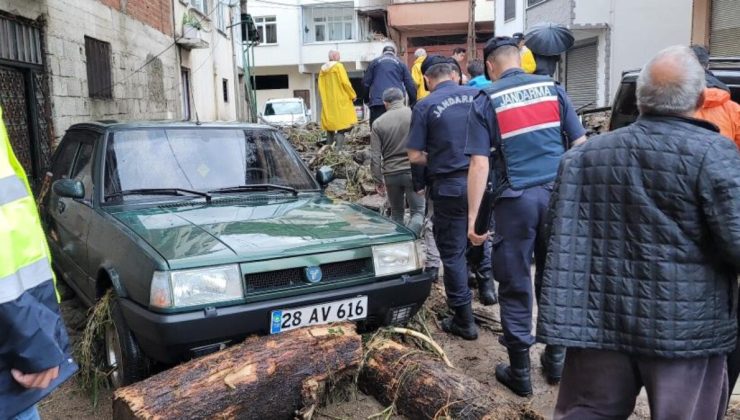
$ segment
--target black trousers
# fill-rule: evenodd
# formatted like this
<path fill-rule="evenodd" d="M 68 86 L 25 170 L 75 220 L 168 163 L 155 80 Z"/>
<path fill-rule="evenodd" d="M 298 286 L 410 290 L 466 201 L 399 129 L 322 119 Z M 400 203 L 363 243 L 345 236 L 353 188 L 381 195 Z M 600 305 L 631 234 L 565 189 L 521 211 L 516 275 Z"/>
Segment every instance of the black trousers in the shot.
<path fill-rule="evenodd" d="M 384 105 L 377 105 L 375 106 L 371 106 L 369 107 L 370 111 L 370 116 L 369 123 L 371 128 L 374 121 L 386 112 L 386 109 Z"/>
<path fill-rule="evenodd" d="M 728 355 L 728 367 L 729 387 L 731 393 L 740 375 L 740 331 L 738 331 L 737 345 L 734 351 Z M 738 324 L 740 328 L 740 304 L 738 310 Z"/>
<path fill-rule="evenodd" d="M 642 387 L 646 388 L 652 420 L 711 420 L 723 418 L 729 395 L 726 366 L 726 359 L 724 355 L 687 359 L 671 359 L 630 355 L 612 351 L 575 348 L 568 348 L 554 416 L 555 420 L 566 419 L 573 420 L 590 419 L 627 419 L 634 410 L 636 399 Z"/>

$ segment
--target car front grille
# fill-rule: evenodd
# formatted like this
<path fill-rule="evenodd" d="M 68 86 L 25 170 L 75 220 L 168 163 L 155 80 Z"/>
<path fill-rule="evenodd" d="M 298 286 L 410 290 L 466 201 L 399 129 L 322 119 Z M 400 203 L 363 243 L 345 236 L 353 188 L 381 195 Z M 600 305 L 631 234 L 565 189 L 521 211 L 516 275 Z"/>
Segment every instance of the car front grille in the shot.
<path fill-rule="evenodd" d="M 303 267 L 256 273 L 251 273 L 244 276 L 247 293 L 259 293 L 321 284 L 332 283 L 374 275 L 374 270 L 373 263 L 371 258 L 360 259 L 329 263 L 320 265 L 322 273 L 322 278 L 320 282 L 312 284 L 307 281 L 305 276 Z"/>

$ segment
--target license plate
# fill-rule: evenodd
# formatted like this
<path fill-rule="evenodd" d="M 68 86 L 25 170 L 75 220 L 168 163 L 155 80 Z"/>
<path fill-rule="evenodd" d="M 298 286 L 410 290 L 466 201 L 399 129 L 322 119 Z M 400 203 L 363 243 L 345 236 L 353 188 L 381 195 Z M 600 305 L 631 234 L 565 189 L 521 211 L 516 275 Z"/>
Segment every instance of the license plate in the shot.
<path fill-rule="evenodd" d="M 316 305 L 293 309 L 276 310 L 272 311 L 270 329 L 271 335 L 300 327 L 325 324 L 339 321 L 364 319 L 367 315 L 367 296 L 358 296 L 358 297 Z"/>

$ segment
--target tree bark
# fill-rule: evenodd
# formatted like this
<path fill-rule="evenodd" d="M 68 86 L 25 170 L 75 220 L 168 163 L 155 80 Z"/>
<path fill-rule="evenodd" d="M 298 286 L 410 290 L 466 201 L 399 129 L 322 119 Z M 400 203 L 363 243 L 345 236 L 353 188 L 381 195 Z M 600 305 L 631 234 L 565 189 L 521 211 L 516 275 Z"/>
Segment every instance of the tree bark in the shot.
<path fill-rule="evenodd" d="M 113 418 L 118 419 L 175 419 L 192 418 L 293 419 L 302 409 L 311 414 L 313 405 L 320 400 L 326 385 L 354 374 L 362 358 L 362 342 L 352 323 L 296 330 L 268 337 L 254 337 L 223 351 L 195 359 L 115 392 L 113 403 Z"/>
<path fill-rule="evenodd" d="M 381 339 L 372 344 L 359 377 L 359 386 L 366 393 L 373 396 L 383 404 L 394 405 L 397 412 L 412 419 L 430 419 L 443 418 L 466 419 L 518 419 L 527 420 L 544 419 L 544 417 L 505 394 L 498 394 L 473 378 L 454 368 L 448 367 L 432 355 L 389 340 Z"/>

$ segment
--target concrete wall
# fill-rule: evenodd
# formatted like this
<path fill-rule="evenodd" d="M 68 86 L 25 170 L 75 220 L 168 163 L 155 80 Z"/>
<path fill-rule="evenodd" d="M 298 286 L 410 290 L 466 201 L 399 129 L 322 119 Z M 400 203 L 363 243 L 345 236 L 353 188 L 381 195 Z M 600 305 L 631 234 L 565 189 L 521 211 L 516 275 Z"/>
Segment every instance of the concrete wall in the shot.
<path fill-rule="evenodd" d="M 573 0 L 575 3 L 573 25 L 589 25 L 610 23 L 611 19 L 611 5 L 616 2 L 612 0 Z"/>
<path fill-rule="evenodd" d="M 527 8 L 525 26 L 528 30 L 533 24 L 541 22 L 550 22 L 568 25 L 571 23 L 572 6 L 571 0 L 548 0 L 532 7 Z"/>
<path fill-rule="evenodd" d="M 516 13 L 515 18 L 508 21 L 505 20 L 505 0 L 495 0 L 495 34 L 498 36 L 510 36 L 515 33 L 524 31 L 525 25 L 525 16 L 526 0 L 516 0 Z"/>
<path fill-rule="evenodd" d="M 692 0 L 620 0 L 614 2 L 615 8 L 611 25 L 611 45 L 610 98 L 616 91 L 623 71 L 642 67 L 655 53 L 669 46 L 679 44 L 688 45 L 691 40 Z"/>
<path fill-rule="evenodd" d="M 174 119 L 180 116 L 180 94 L 177 76 L 179 72 L 175 48 L 166 48 L 172 44 L 172 16 L 169 12 L 171 0 L 131 0 L 127 2 L 87 0 L 49 0 L 43 1 L 5 0 L 0 9 L 32 19 L 46 14 L 45 41 L 45 64 L 49 77 L 55 140 L 59 139 L 70 125 L 79 122 L 103 119 L 135 120 L 140 119 Z M 85 35 L 110 44 L 113 91 L 113 99 L 95 99 L 89 97 L 85 53 Z M 143 22 L 132 17 L 143 18 Z"/>

